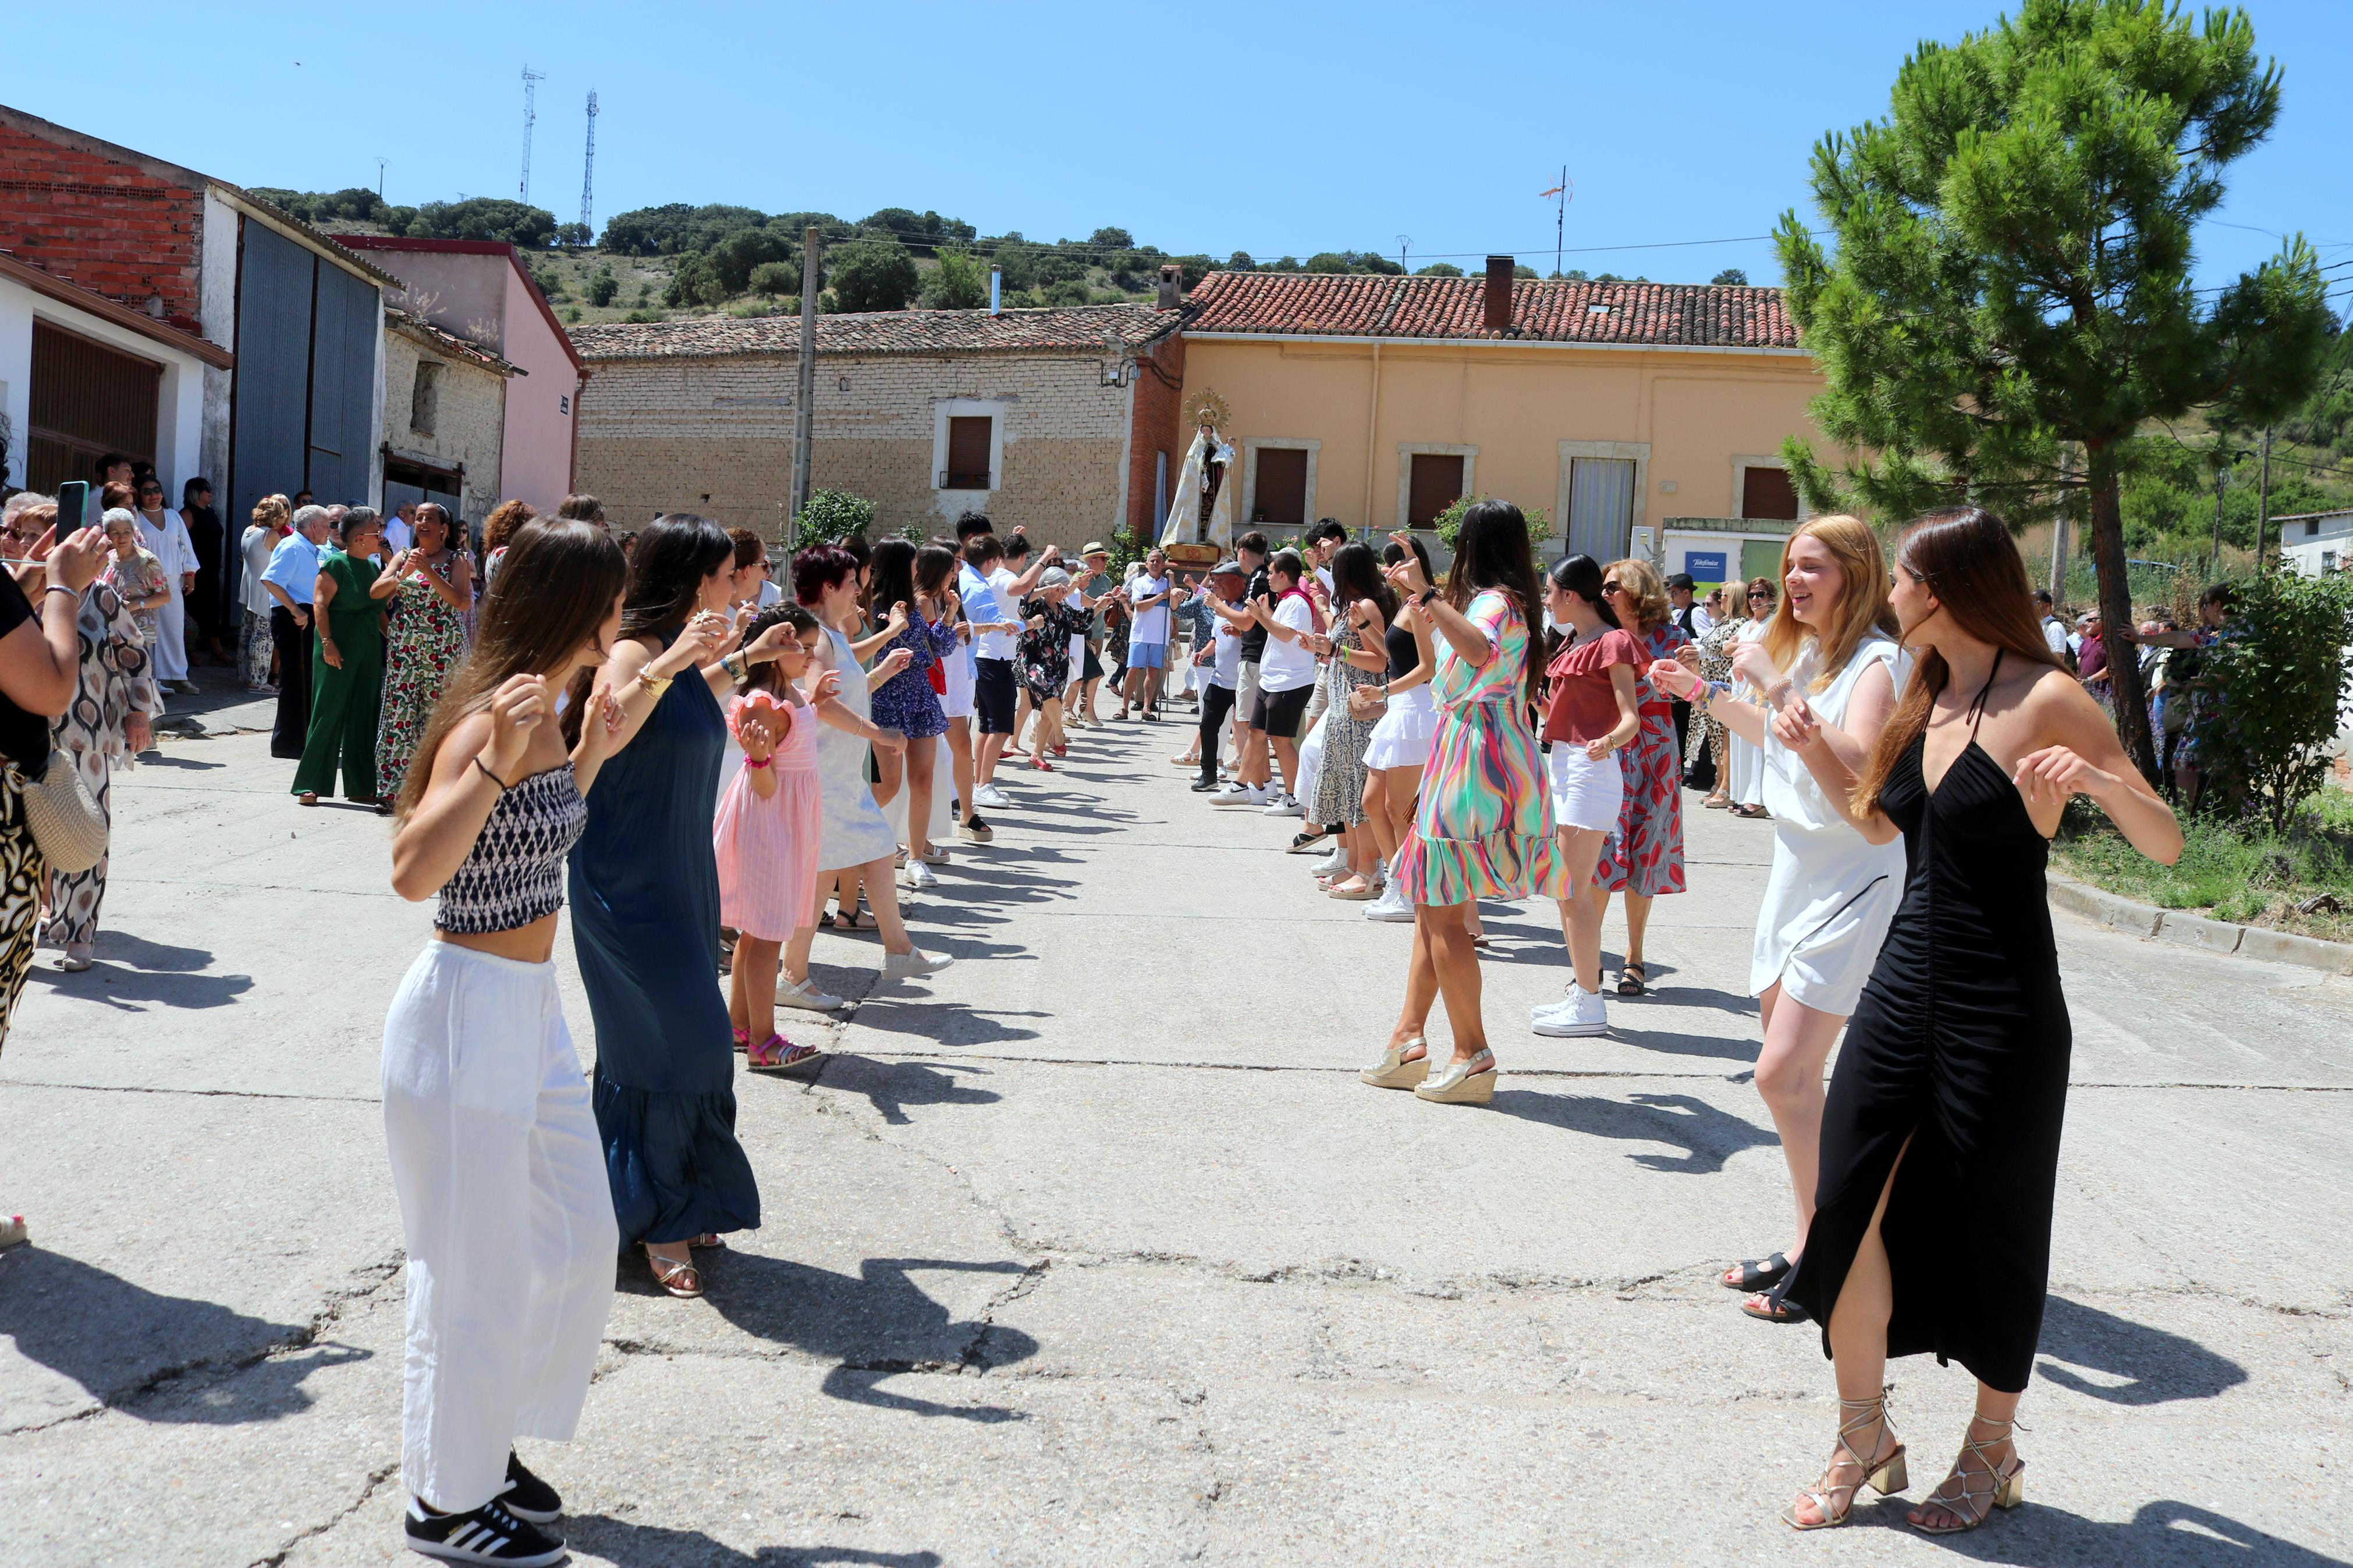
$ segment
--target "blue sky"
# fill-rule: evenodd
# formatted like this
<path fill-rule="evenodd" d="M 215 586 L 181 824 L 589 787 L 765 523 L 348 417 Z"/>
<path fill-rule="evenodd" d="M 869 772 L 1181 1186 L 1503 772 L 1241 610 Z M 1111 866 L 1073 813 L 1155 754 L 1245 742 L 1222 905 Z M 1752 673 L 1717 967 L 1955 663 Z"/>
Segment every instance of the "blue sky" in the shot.
<path fill-rule="evenodd" d="M 1275 255 L 1366 247 L 1462 263 L 1500 249 L 1549 270 L 1554 214 L 1537 195 L 1569 167 L 1568 266 L 1697 281 L 1729 265 L 1772 281 L 1771 247 L 1760 242 L 1599 251 L 1588 248 L 1760 236 L 1805 195 L 1807 154 L 1820 134 L 1883 113 L 1895 68 L 1919 37 L 1954 38 L 1999 14 L 1991 0 L 1816 0 L 1804 6 L 1725 3 L 1295 5 L 1279 3 L 1203 8 L 1049 5 L 522 5 L 417 0 L 404 6 L 219 5 L 193 26 L 185 5 L 23 5 L 9 24 L 16 59 L 86 59 L 94 31 L 132 42 L 141 88 L 100 92 L 84 71 L 12 72 L 9 104 L 241 184 L 327 189 L 377 181 L 394 202 L 515 194 L 521 156 L 521 67 L 542 68 L 532 197 L 565 221 L 578 216 L 585 93 L 600 91 L 596 215 L 676 199 L 861 216 L 881 205 L 932 207 L 980 226 L 1050 240 L 1115 224 L 1169 251 Z M 2227 211 L 2200 237 L 2207 280 L 2260 261 L 2292 229 L 2353 257 L 2353 100 L 2341 78 L 2353 51 L 2353 6 L 2343 0 L 2257 0 L 2258 46 L 2286 67 L 2284 111 L 2272 142 L 2234 167 Z"/>

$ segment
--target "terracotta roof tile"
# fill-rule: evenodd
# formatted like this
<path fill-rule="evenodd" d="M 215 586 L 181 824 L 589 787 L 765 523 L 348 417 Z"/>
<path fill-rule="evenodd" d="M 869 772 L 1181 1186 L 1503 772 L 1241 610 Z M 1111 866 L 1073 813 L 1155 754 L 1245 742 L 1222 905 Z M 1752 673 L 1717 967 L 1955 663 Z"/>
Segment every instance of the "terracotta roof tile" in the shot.
<path fill-rule="evenodd" d="M 1165 335 L 1179 323 L 1179 312 L 1133 303 L 1002 310 L 913 310 L 820 315 L 818 319 L 818 351 L 828 355 L 1061 353 L 1103 353 L 1108 334 L 1115 334 L 1123 349 L 1133 352 Z M 574 327 L 570 335 L 581 356 L 589 363 L 645 359 L 796 354 L 799 345 L 799 318 L 778 315 L 751 318 L 712 317 Z"/>
<path fill-rule="evenodd" d="M 1210 272 L 1190 296 L 1184 319 L 1187 331 L 1489 341 L 1503 336 L 1483 326 L 1483 279 Z M 1512 336 L 1522 341 L 1668 346 L 1795 349 L 1799 343 L 1778 289 L 1755 287 L 1517 279 L 1513 287 Z"/>

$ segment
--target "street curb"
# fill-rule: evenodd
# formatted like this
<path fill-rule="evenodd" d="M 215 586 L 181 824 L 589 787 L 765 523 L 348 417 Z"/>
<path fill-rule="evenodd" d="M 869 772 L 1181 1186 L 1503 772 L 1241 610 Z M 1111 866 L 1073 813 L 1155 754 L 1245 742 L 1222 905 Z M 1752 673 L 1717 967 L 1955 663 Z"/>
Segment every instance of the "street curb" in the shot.
<path fill-rule="evenodd" d="M 2261 928 L 2241 926 L 2133 901 L 2053 873 L 2047 878 L 2050 903 L 2097 923 L 2147 940 L 2165 941 L 2217 954 L 2230 954 L 2258 961 L 2286 963 L 2332 973 L 2353 975 L 2353 945 Z"/>

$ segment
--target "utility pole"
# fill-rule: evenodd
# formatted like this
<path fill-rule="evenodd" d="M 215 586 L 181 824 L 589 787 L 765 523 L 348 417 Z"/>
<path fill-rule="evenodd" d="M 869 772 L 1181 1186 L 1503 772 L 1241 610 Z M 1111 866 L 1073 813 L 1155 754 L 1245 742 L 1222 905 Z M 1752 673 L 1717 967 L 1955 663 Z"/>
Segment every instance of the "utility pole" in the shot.
<path fill-rule="evenodd" d="M 524 111 L 523 140 L 519 199 L 528 205 L 533 134 L 535 122 L 535 81 L 545 79 L 546 73 L 533 70 L 527 64 L 522 68 L 522 78 L 524 88 Z"/>
<path fill-rule="evenodd" d="M 1409 271 L 1409 266 L 1408 262 L 1408 255 L 1412 239 L 1411 236 L 1400 234 L 1396 237 L 1400 246 L 1400 269 Z"/>
<path fill-rule="evenodd" d="M 377 156 L 375 161 L 379 164 L 379 182 L 377 194 L 381 202 L 383 200 L 385 189 L 385 170 L 389 159 L 383 156 Z"/>
<path fill-rule="evenodd" d="M 813 445 L 813 405 L 816 378 L 817 304 L 819 290 L 821 236 L 818 226 L 806 227 L 798 349 L 792 503 L 791 517 L 797 520 L 806 506 L 810 493 Z"/>
<path fill-rule="evenodd" d="M 2056 605 L 2065 605 L 2064 585 L 2066 572 L 2069 516 L 2073 483 L 2073 450 L 2072 443 L 2062 445 L 2060 456 L 2062 507 L 2054 515 L 2048 590 Z"/>
<path fill-rule="evenodd" d="M 2263 566 L 2264 547 L 2269 520 L 2269 502 L 2268 499 L 2271 458 L 2274 432 L 2269 425 L 2263 431 L 2261 453 L 2262 457 L 2258 524 L 2254 543 L 2255 568 L 2260 572 Z"/>

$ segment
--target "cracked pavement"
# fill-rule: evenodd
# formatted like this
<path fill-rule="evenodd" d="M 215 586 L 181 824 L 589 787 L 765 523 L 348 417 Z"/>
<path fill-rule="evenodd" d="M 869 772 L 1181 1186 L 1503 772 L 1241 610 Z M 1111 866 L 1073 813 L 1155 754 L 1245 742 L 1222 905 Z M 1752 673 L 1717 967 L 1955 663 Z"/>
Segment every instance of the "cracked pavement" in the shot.
<path fill-rule="evenodd" d="M 1184 731 L 1166 723 L 1085 734 L 1056 775 L 1024 774 L 993 847 L 962 847 L 913 916 L 920 939 L 962 961 L 933 983 L 872 992 L 872 939 L 820 935 L 819 981 L 860 1000 L 815 1082 L 739 1076 L 739 1128 L 761 1180 L 766 1224 L 711 1263 L 703 1301 L 672 1302 L 627 1259 L 579 1440 L 524 1451 L 566 1494 L 575 1562 L 615 1564 L 1392 1563 L 1923 1562 L 2325 1565 L 2353 1557 L 2353 1272 L 2343 1240 L 2353 1134 L 2353 982 L 2141 942 L 2057 917 L 2076 1039 L 2050 1306 L 2025 1417 L 2029 1507 L 1942 1543 L 1902 1528 L 1902 1500 L 1863 1503 L 1847 1531 L 1796 1537 L 1774 1516 L 1829 1451 L 1833 1390 L 1815 1332 L 1753 1323 L 1713 1279 L 1726 1261 L 1786 1246 L 1791 1223 L 1777 1140 L 1748 1081 L 1758 1032 L 1744 979 L 1770 828 L 1693 812 L 1690 893 L 1657 905 L 1653 999 L 1614 1005 L 1610 1038 L 1540 1041 L 1517 1026 L 1566 971 L 1551 908 L 1490 906 L 1486 1010 L 1505 1079 L 1492 1109 L 1432 1106 L 1356 1082 L 1396 1007 L 1409 932 L 1315 896 L 1288 821 L 1206 807 L 1166 763 Z M 398 1563 L 401 1250 L 375 1097 L 381 1014 L 430 921 L 388 891 L 385 823 L 361 811 L 296 808 L 261 735 L 182 741 L 117 784 L 117 858 L 95 970 L 36 970 L 0 1066 L 0 1205 L 28 1215 L 36 1244 L 0 1258 L 0 1564 L 323 1564 Z M 1964 1373 L 1916 1359 L 1892 1364 L 1893 1410 L 1922 1497 L 1957 1447 L 1969 1391 Z M 592 1039 L 566 937 L 556 945 L 576 1039 Z"/>

